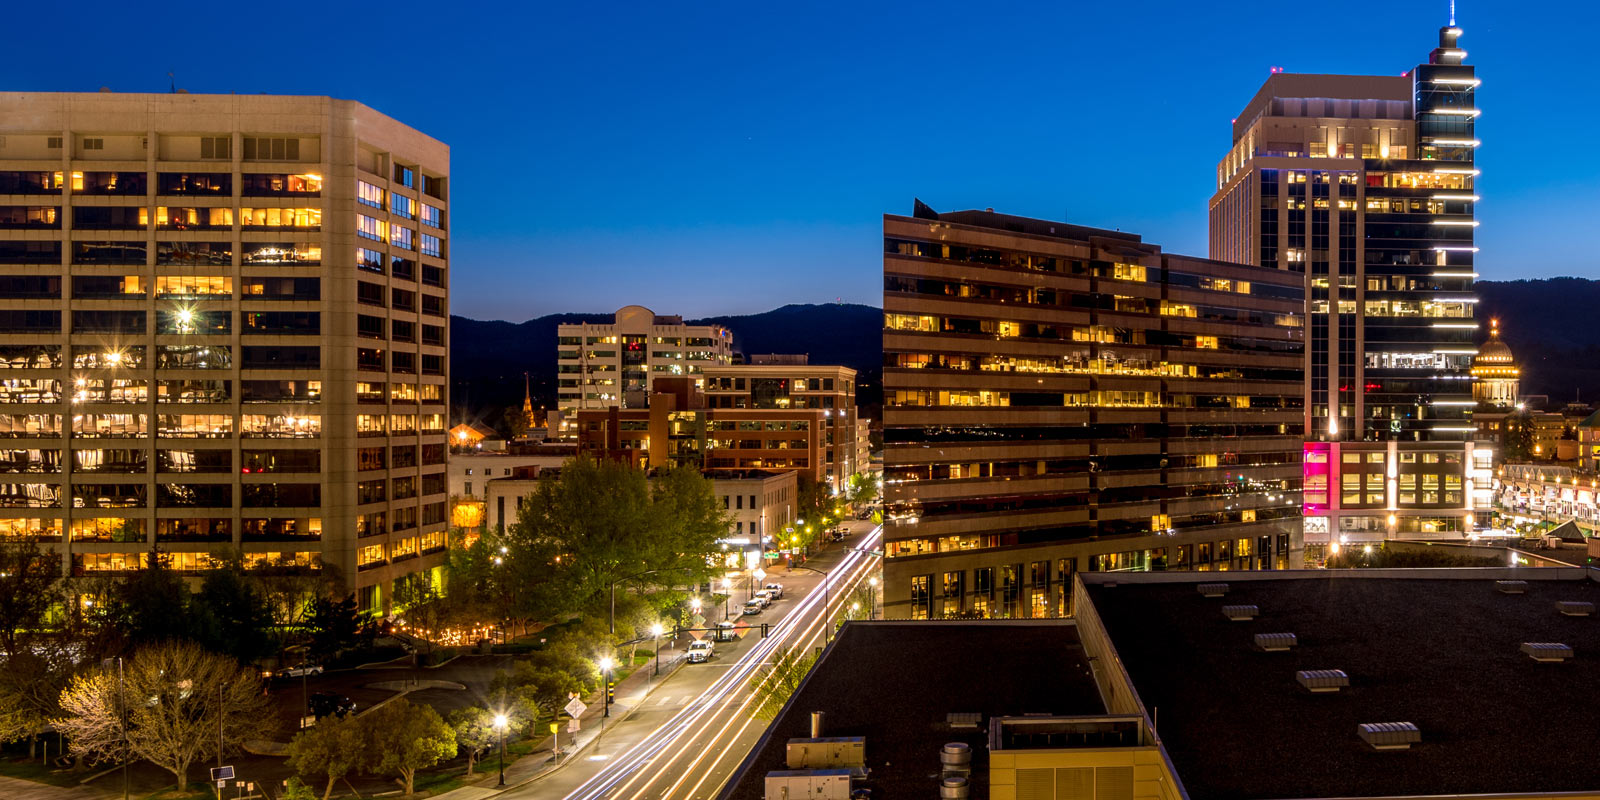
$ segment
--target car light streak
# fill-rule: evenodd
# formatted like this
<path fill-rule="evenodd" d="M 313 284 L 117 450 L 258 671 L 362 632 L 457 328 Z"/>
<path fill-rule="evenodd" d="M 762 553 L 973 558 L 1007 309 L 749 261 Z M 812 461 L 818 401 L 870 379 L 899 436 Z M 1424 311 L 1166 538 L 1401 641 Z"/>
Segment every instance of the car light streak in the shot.
<path fill-rule="evenodd" d="M 714 728 L 718 740 L 738 721 L 737 717 L 754 699 L 753 691 L 733 709 L 738 692 L 746 687 L 759 666 L 770 658 L 777 648 L 792 640 L 803 643 L 819 633 L 822 625 L 831 624 L 832 610 L 846 603 L 850 588 L 877 564 L 880 557 L 867 553 L 883 533 L 881 525 L 862 537 L 858 547 L 850 549 L 824 579 L 830 587 L 839 586 L 848 590 L 828 592 L 828 606 L 819 619 L 817 613 L 825 593 L 813 590 L 797 603 L 778 624 L 727 671 L 671 718 L 625 752 L 615 755 L 607 766 L 567 796 L 567 800 L 597 800 L 619 787 L 626 791 L 646 777 L 641 769 L 686 734 L 690 742 Z M 668 791 L 674 791 L 693 772 L 687 769 Z M 730 716 L 717 727 L 719 712 L 732 710 Z M 652 782 L 646 779 L 633 796 L 638 797 Z M 734 736 L 741 734 L 753 723 L 746 719 Z M 705 748 L 694 763 L 698 764 L 712 748 Z"/>

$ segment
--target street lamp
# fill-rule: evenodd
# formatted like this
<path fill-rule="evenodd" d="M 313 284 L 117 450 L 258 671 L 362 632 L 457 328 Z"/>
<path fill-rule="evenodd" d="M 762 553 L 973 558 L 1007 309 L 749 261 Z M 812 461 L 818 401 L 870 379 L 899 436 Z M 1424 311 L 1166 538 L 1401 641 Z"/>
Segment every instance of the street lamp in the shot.
<path fill-rule="evenodd" d="M 608 657 L 604 657 L 599 660 L 598 665 L 602 672 L 603 676 L 603 717 L 609 717 L 609 712 L 610 698 L 611 694 L 610 689 L 611 672 L 614 666 L 614 661 Z"/>
<path fill-rule="evenodd" d="M 822 575 L 823 603 L 819 610 L 819 614 L 823 622 L 825 645 L 831 640 L 831 625 L 828 619 L 829 593 L 829 573 L 813 568 L 801 566 L 797 567 L 792 566 L 791 569 L 809 571 Z"/>
<path fill-rule="evenodd" d="M 868 579 L 869 587 L 869 619 L 875 619 L 876 595 L 876 589 L 879 583 L 877 576 L 873 576 Z"/>
<path fill-rule="evenodd" d="M 498 785 L 502 787 L 506 785 L 504 779 L 505 751 L 505 733 L 508 726 L 508 718 L 505 713 L 495 714 L 493 724 L 499 738 L 499 781 Z"/>
<path fill-rule="evenodd" d="M 659 644 L 659 639 L 665 630 L 659 622 L 652 625 L 651 630 L 655 645 L 655 662 L 654 675 L 659 676 L 660 659 Z"/>

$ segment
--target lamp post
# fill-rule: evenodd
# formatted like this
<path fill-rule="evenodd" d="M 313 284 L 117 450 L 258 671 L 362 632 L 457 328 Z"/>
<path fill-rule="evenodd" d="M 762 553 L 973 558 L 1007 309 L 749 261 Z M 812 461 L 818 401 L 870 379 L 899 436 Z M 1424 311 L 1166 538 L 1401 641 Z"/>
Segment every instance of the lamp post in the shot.
<path fill-rule="evenodd" d="M 602 657 L 598 665 L 602 671 L 603 679 L 603 717 L 608 719 L 611 693 L 611 676 L 614 665 L 614 661 L 608 657 Z"/>
<path fill-rule="evenodd" d="M 876 588 L 878 584 L 878 579 L 875 575 L 868 579 L 869 587 L 869 619 L 875 619 L 876 597 Z"/>
<path fill-rule="evenodd" d="M 822 576 L 823 602 L 819 612 L 824 624 L 825 647 L 831 638 L 831 622 L 828 618 L 828 608 L 829 604 L 828 595 L 829 573 L 813 568 L 801 566 L 790 568 L 794 569 L 814 572 Z"/>
<path fill-rule="evenodd" d="M 505 751 L 505 733 L 508 726 L 508 716 L 502 713 L 495 715 L 493 721 L 494 727 L 498 734 L 499 742 L 499 779 L 498 786 L 502 787 L 506 785 L 504 779 Z"/>
<path fill-rule="evenodd" d="M 126 724 L 126 708 L 124 688 L 123 661 L 121 657 L 103 659 L 102 667 L 108 668 L 112 660 L 116 660 L 118 680 L 118 702 L 119 730 L 122 740 L 122 766 L 124 789 L 124 800 L 128 800 L 130 794 L 128 768 L 129 752 Z"/>
<path fill-rule="evenodd" d="M 664 631 L 663 627 L 659 622 L 652 625 L 651 630 L 654 639 L 655 647 L 655 660 L 654 675 L 659 677 L 660 660 L 659 639 Z"/>

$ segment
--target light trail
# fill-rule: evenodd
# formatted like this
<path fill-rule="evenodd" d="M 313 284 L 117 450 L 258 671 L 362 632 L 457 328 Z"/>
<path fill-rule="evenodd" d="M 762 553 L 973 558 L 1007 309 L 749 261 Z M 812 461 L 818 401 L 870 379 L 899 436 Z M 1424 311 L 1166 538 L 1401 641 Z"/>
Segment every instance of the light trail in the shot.
<path fill-rule="evenodd" d="M 627 751 L 615 757 L 598 773 L 567 796 L 567 800 L 597 800 L 619 786 L 627 790 L 643 776 L 634 774 L 686 733 L 691 733 L 691 740 L 709 731 L 718 712 L 727 709 L 738 691 L 747 685 L 755 670 L 799 630 L 801 643 L 814 636 L 819 627 L 831 622 L 832 607 L 843 605 L 849 590 L 837 594 L 813 590 L 806 595 L 770 632 L 725 673 L 671 718 Z M 836 584 L 853 587 L 880 559 L 865 552 L 881 537 L 882 527 L 878 526 L 863 537 L 823 579 L 830 588 Z M 820 619 L 815 616 L 825 594 L 828 600 Z M 754 699 L 752 692 L 735 711 L 742 711 Z M 719 738 L 732 723 L 731 719 L 718 732 Z M 648 781 L 634 796 L 646 790 Z"/>

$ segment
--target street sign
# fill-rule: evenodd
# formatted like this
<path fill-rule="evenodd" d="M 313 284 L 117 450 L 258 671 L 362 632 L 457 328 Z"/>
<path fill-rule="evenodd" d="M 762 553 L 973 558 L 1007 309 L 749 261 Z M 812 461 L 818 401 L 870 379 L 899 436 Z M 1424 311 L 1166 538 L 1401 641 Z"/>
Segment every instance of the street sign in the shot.
<path fill-rule="evenodd" d="M 587 710 L 587 706 L 578 698 L 574 698 L 564 707 L 564 711 L 575 719 L 581 716 Z"/>
<path fill-rule="evenodd" d="M 696 628 L 701 627 L 705 624 L 706 619 L 703 615 L 696 613 L 690 618 L 690 628 Z"/>
<path fill-rule="evenodd" d="M 581 726 L 580 722 L 576 717 L 568 721 L 567 730 L 570 733 L 576 733 L 580 730 Z"/>
<path fill-rule="evenodd" d="M 235 778 L 234 766 L 230 765 L 211 768 L 210 773 L 213 780 L 221 781 Z"/>

